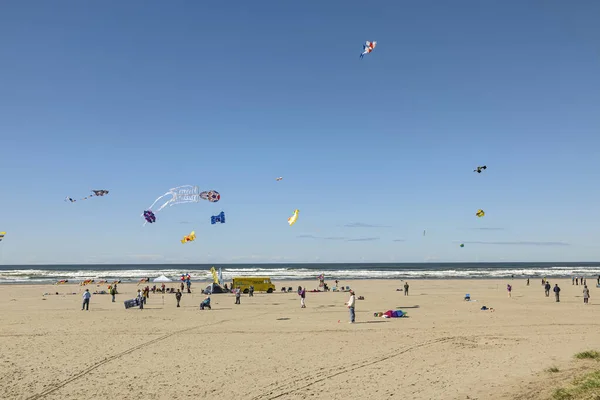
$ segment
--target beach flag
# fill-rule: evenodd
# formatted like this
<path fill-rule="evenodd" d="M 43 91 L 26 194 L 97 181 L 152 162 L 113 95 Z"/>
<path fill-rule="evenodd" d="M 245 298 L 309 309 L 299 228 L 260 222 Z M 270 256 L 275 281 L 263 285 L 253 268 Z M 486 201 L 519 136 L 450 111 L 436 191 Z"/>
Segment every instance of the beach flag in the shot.
<path fill-rule="evenodd" d="M 0 232 L 0 240 L 1 242 L 6 234 L 6 232 Z"/>

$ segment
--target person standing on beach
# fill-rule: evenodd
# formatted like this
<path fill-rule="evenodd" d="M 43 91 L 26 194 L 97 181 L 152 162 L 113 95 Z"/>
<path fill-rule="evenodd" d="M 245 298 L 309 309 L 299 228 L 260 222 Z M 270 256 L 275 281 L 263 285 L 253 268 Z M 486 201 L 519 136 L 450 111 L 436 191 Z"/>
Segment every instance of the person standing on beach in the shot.
<path fill-rule="evenodd" d="M 302 288 L 300 292 L 299 293 L 301 300 L 301 308 L 306 308 L 305 303 L 305 292 L 306 294 L 305 288 Z"/>
<path fill-rule="evenodd" d="M 91 295 L 91 294 L 88 289 L 87 288 L 83 294 L 83 301 L 82 310 L 84 310 L 84 308 L 89 311 L 89 306 Z"/>
<path fill-rule="evenodd" d="M 254 286 L 252 284 L 249 288 L 249 297 L 253 297 L 254 290 Z"/>
<path fill-rule="evenodd" d="M 350 319 L 349 323 L 355 323 L 355 294 L 353 290 L 350 290 L 350 297 L 347 303 L 346 304 L 349 310 L 350 315 Z"/>
<path fill-rule="evenodd" d="M 556 302 L 560 302 L 560 298 L 559 294 L 561 289 L 559 288 L 558 284 L 555 284 L 555 286 L 553 290 L 555 294 Z"/>
<path fill-rule="evenodd" d="M 409 285 L 406 281 L 404 287 L 404 295 L 407 296 L 409 291 Z"/>
<path fill-rule="evenodd" d="M 583 294 L 584 304 L 588 304 L 588 300 L 590 296 L 589 295 L 589 288 L 588 290 L 587 285 L 585 285 L 583 290 Z"/>
<path fill-rule="evenodd" d="M 530 283 L 530 279 L 528 277 L 527 281 L 527 285 L 528 287 Z"/>
<path fill-rule="evenodd" d="M 510 298 L 511 297 L 512 287 L 509 283 L 507 286 L 508 297 Z"/>
<path fill-rule="evenodd" d="M 573 275 L 572 280 L 572 285 L 576 284 L 575 283 L 575 278 Z"/>
<path fill-rule="evenodd" d="M 139 307 L 141 311 L 142 310 L 144 305 L 142 292 L 141 291 L 139 288 L 137 294 L 137 299 L 139 303 Z"/>
<path fill-rule="evenodd" d="M 177 303 L 177 307 L 180 307 L 180 301 L 182 297 L 182 292 L 178 289 L 175 295 Z M 183 287 L 183 282 L 182 285 Z"/>
<path fill-rule="evenodd" d="M 235 290 L 235 304 L 242 304 L 240 303 L 241 295 L 241 291 L 239 287 L 238 286 Z"/>
<path fill-rule="evenodd" d="M 551 286 L 549 282 L 546 282 L 545 287 L 545 293 L 546 297 L 549 297 L 549 293 L 550 293 Z"/>
<path fill-rule="evenodd" d="M 115 286 L 111 286 L 110 293 L 112 296 L 112 302 L 115 302 L 116 290 Z"/>

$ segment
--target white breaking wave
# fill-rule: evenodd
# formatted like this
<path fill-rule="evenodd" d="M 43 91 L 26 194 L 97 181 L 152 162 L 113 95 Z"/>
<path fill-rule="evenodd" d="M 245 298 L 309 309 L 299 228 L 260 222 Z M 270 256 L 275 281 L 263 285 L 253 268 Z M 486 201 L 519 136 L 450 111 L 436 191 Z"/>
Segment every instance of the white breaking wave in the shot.
<path fill-rule="evenodd" d="M 340 269 L 334 270 L 330 266 L 322 270 L 307 268 L 262 268 L 258 267 L 222 268 L 223 278 L 227 282 L 238 276 L 267 276 L 274 280 L 316 280 L 318 275 L 324 272 L 326 280 L 341 279 L 469 279 L 490 279 L 511 277 L 522 278 L 563 277 L 582 276 L 594 279 L 600 275 L 600 266 L 584 267 L 574 266 L 570 267 L 502 268 L 484 268 L 424 269 L 345 269 L 342 265 Z M 87 279 L 102 280 L 120 280 L 124 282 L 137 282 L 143 278 L 153 278 L 164 275 L 175 281 L 179 279 L 182 274 L 190 274 L 193 281 L 201 281 L 212 280 L 212 275 L 209 270 L 201 269 L 181 270 L 180 269 L 162 269 L 66 270 L 20 269 L 0 271 L 0 283 L 53 283 L 59 280 L 66 279 L 76 283 Z"/>

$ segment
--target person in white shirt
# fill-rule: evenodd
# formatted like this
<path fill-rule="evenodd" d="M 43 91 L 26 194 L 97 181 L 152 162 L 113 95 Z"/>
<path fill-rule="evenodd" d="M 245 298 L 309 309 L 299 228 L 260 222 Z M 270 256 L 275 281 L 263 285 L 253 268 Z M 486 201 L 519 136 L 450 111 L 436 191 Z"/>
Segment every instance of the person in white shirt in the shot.
<path fill-rule="evenodd" d="M 87 288 L 83 294 L 83 301 L 82 310 L 84 310 L 84 309 L 89 311 L 89 306 L 91 295 L 91 294 L 88 289 Z"/>
<path fill-rule="evenodd" d="M 350 315 L 350 323 L 354 323 L 355 321 L 355 294 L 353 290 L 351 290 L 350 293 L 350 297 L 347 303 L 346 304 L 349 309 Z"/>

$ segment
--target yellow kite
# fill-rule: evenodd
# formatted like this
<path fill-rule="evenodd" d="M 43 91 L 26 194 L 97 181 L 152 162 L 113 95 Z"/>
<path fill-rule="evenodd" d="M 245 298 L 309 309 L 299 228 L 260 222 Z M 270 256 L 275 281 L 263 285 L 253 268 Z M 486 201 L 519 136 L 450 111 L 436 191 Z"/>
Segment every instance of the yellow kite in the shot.
<path fill-rule="evenodd" d="M 480 218 L 484 216 L 485 216 L 485 212 L 481 209 L 480 209 L 476 212 L 476 216 Z"/>
<path fill-rule="evenodd" d="M 1 242 L 6 234 L 6 232 L 0 232 L 0 240 Z"/>
<path fill-rule="evenodd" d="M 192 231 L 189 235 L 185 236 L 184 237 L 181 241 L 182 244 L 188 242 L 194 241 L 196 238 L 195 231 Z"/>
<path fill-rule="evenodd" d="M 294 225 L 296 222 L 298 218 L 298 215 L 299 211 L 300 210 L 296 209 L 291 217 L 288 218 L 288 222 L 290 226 Z"/>

